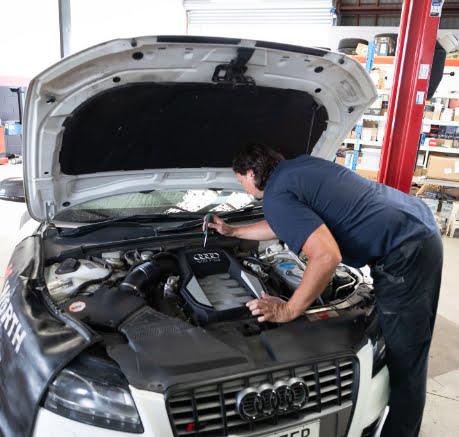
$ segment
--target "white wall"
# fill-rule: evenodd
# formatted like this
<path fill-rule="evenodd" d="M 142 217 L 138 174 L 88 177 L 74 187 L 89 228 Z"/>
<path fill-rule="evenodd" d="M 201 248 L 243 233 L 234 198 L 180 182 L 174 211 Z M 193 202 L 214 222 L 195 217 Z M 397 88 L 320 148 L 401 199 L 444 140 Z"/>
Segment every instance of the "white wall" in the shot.
<path fill-rule="evenodd" d="M 47 67 L 60 59 L 58 1 L 54 0 L 0 0 L 1 21 L 0 26 L 0 39 L 2 50 L 0 61 L 0 76 L 15 76 L 27 78 L 31 78 Z"/>
<path fill-rule="evenodd" d="M 182 0 L 71 0 L 71 7 L 72 15 L 70 48 L 72 53 L 102 42 L 118 38 L 127 38 L 146 35 L 186 34 L 186 16 Z"/>
<path fill-rule="evenodd" d="M 182 0 L 71 0 L 72 17 L 70 46 L 73 53 L 95 44 L 115 38 L 165 34 L 186 34 L 186 14 Z M 60 59 L 58 5 L 58 0 L 0 0 L 0 9 L 2 13 L 0 28 L 0 40 L 2 44 L 2 55 L 0 59 L 0 76 L 15 76 L 31 78 L 47 67 Z M 397 32 L 397 27 L 332 27 L 325 25 L 296 25 L 292 23 L 283 25 L 214 25 L 210 24 L 189 29 L 189 34 L 228 36 L 270 40 L 302 45 L 325 46 L 335 50 L 340 39 L 348 37 L 359 37 L 370 40 L 376 33 Z M 439 30 L 439 36 L 445 33 L 458 32 L 451 30 Z"/>
<path fill-rule="evenodd" d="M 312 46 L 324 46 L 324 41 L 327 41 L 330 26 L 326 25 L 308 25 L 307 32 L 302 31 L 305 26 L 293 25 L 240 25 L 234 24 L 223 26 L 220 24 L 208 24 L 204 25 L 190 25 L 189 34 L 194 35 L 221 36 L 228 37 L 279 42 L 290 44 Z"/>
<path fill-rule="evenodd" d="M 70 47 L 72 53 L 101 42 L 117 38 L 165 34 L 186 34 L 186 16 L 182 0 L 71 0 L 71 36 Z M 60 59 L 60 46 L 58 0 L 0 0 L 1 21 L 0 26 L 0 41 L 2 45 L 2 55 L 0 59 L 0 77 L 10 76 L 21 77 L 30 79 Z"/>

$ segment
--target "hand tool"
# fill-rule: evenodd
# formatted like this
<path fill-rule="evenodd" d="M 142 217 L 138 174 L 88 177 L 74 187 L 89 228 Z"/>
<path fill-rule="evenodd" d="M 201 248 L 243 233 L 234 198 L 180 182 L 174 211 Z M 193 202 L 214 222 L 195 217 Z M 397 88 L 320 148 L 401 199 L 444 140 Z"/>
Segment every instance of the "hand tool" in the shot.
<path fill-rule="evenodd" d="M 213 214 L 211 213 L 207 213 L 204 218 L 204 232 L 203 230 L 204 236 L 204 243 L 203 245 L 205 248 L 206 244 L 209 231 L 209 223 L 213 221 Z"/>

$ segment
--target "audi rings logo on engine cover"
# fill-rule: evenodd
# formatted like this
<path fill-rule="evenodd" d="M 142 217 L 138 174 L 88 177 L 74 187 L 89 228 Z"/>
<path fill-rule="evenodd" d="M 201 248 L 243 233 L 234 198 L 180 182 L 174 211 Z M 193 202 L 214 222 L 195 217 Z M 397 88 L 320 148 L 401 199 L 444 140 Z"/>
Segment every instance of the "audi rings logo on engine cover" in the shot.
<path fill-rule="evenodd" d="M 220 260 L 220 255 L 217 253 L 212 253 L 208 252 L 210 253 L 199 253 L 194 255 L 193 258 L 195 260 L 199 262 L 208 261 L 215 261 Z"/>
<path fill-rule="evenodd" d="M 295 377 L 285 381 L 277 381 L 274 385 L 268 384 L 263 384 L 257 388 L 253 387 L 249 387 L 237 393 L 236 398 L 236 409 L 240 416 L 245 420 L 250 421 L 279 414 L 290 412 L 301 408 L 307 403 L 309 396 L 309 391 L 305 381 L 301 378 Z"/>

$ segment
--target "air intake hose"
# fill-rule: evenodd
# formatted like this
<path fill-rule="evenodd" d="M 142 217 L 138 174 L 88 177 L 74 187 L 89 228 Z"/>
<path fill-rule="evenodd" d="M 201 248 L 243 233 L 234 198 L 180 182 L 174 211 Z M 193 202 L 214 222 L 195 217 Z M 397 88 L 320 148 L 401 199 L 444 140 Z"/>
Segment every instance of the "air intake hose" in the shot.
<path fill-rule="evenodd" d="M 141 293 L 144 291 L 144 287 L 148 284 L 158 280 L 161 273 L 160 265 L 154 261 L 148 261 L 143 263 L 136 266 L 126 277 L 119 287 L 121 291 L 129 292 L 137 294 L 137 293 Z"/>
<path fill-rule="evenodd" d="M 146 286 L 150 285 L 159 281 L 162 275 L 173 272 L 178 272 L 178 268 L 176 258 L 174 255 L 167 253 L 161 253 L 156 255 L 154 259 L 144 262 L 132 268 L 119 287 L 121 291 L 130 292 L 136 294 L 144 293 Z"/>

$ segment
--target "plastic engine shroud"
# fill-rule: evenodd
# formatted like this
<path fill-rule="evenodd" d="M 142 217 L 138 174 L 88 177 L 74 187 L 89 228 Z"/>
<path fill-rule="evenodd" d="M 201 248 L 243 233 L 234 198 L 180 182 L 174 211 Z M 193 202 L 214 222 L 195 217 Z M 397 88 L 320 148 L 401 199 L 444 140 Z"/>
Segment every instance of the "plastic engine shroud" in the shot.
<path fill-rule="evenodd" d="M 232 319 L 250 314 L 245 304 L 250 300 L 261 296 L 261 291 L 265 291 L 265 287 L 257 277 L 243 269 L 238 261 L 225 250 L 217 249 L 201 249 L 182 250 L 179 257 L 181 269 L 184 275 L 181 292 L 182 296 L 192 308 L 198 323 L 205 324 L 216 321 Z"/>

